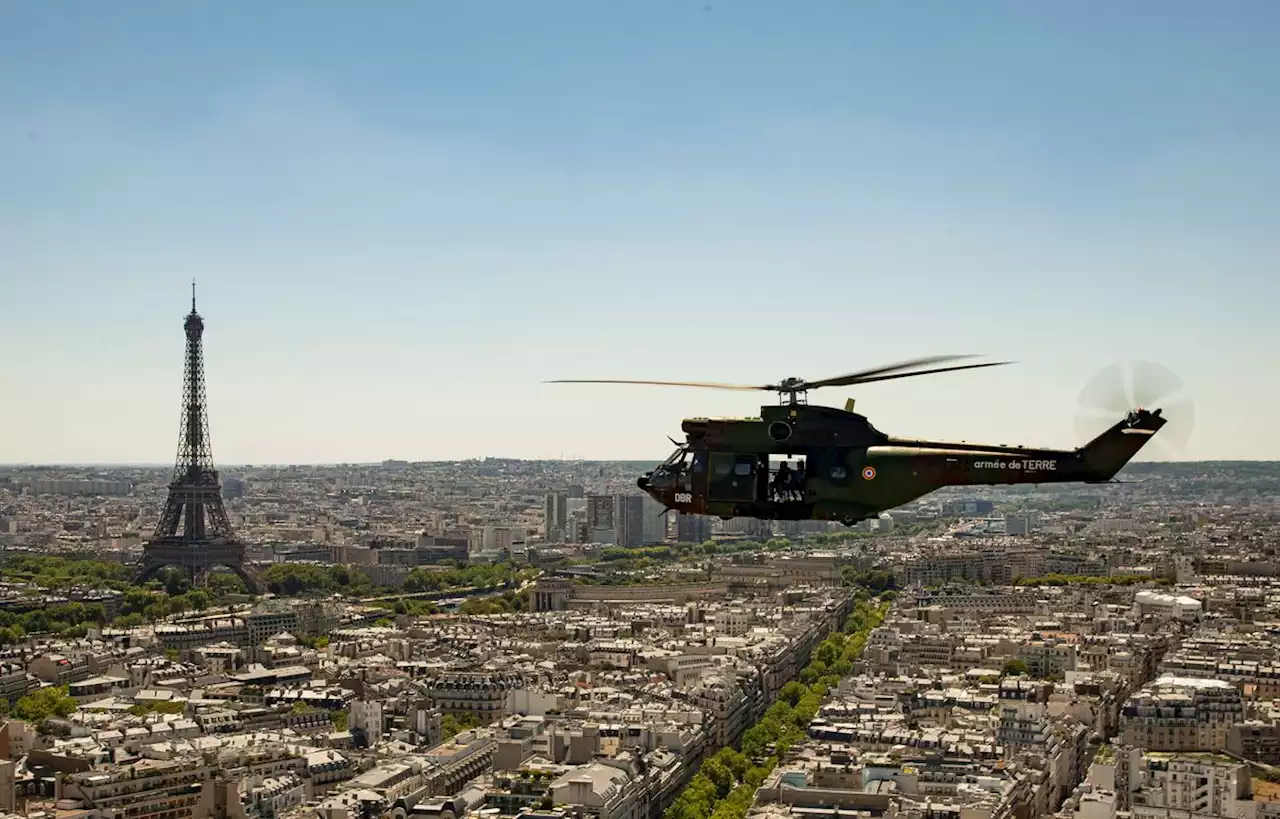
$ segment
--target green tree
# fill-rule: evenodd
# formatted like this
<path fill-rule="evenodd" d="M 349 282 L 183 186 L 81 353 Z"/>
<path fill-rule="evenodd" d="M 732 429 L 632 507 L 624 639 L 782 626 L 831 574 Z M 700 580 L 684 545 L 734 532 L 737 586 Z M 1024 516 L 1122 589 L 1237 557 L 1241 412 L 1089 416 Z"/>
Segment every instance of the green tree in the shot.
<path fill-rule="evenodd" d="M 182 702 L 160 701 L 153 701 L 151 702 L 135 704 L 127 709 L 129 713 L 138 716 L 143 717 L 151 713 L 172 714 L 181 714 L 185 712 L 186 704 Z"/>
<path fill-rule="evenodd" d="M 796 681 L 792 681 L 784 685 L 780 690 L 778 694 L 779 701 L 783 702 L 789 706 L 793 707 L 798 704 L 807 692 L 807 688 L 802 684 Z"/>
<path fill-rule="evenodd" d="M 753 802 L 754 794 L 788 748 L 804 739 L 806 729 L 818 713 L 822 699 L 841 678 L 830 669 L 852 667 L 865 646 L 869 632 L 880 623 L 888 609 L 888 603 L 865 600 L 858 604 L 839 632 L 832 635 L 816 648 L 801 675 L 801 680 L 812 679 L 812 685 L 793 680 L 783 686 L 776 699 L 759 722 L 745 731 L 738 750 L 724 748 L 708 758 L 667 810 L 664 819 L 743 819 Z"/>
<path fill-rule="evenodd" d="M 704 762 L 701 767 L 701 773 L 709 779 L 715 787 L 716 799 L 724 799 L 735 786 L 735 778 L 729 768 L 715 756 Z"/>
<path fill-rule="evenodd" d="M 229 595 L 241 595 L 249 593 L 241 579 L 232 572 L 211 572 L 207 577 L 205 585 L 212 596 L 219 597 Z"/>
<path fill-rule="evenodd" d="M 442 717 L 442 734 L 445 741 L 451 739 L 462 731 L 480 726 L 480 722 L 476 716 L 468 712 L 459 715 L 447 714 Z"/>
<path fill-rule="evenodd" d="M 1028 674 L 1028 667 L 1024 661 L 1018 658 L 1013 658 L 1004 662 L 1001 669 L 1001 676 L 1024 676 Z"/>
<path fill-rule="evenodd" d="M 15 717 L 36 725 L 52 717 L 66 717 L 76 710 L 78 703 L 68 695 L 66 686 L 50 686 L 38 690 L 24 696 L 17 701 L 13 713 Z"/>
<path fill-rule="evenodd" d="M 191 587 L 190 579 L 186 572 L 174 567 L 170 567 L 161 571 L 160 578 L 166 593 L 171 596 L 178 596 L 186 593 Z"/>

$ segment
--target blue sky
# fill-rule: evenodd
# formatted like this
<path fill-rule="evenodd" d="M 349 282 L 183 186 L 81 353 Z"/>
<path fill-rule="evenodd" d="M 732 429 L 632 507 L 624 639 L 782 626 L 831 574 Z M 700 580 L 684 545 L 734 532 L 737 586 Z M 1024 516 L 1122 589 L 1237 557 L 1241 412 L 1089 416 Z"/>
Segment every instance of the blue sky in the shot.
<path fill-rule="evenodd" d="M 816 378 L 910 356 L 958 352 L 1018 359 L 1018 366 L 813 395 L 836 405 L 853 393 L 876 425 L 890 434 L 1073 446 L 1076 397 L 1092 373 L 1117 359 L 1153 359 L 1180 373 L 1195 401 L 1195 432 L 1182 458 L 1280 458 L 1269 410 L 1280 400 L 1280 275 L 1279 63 L 1272 48 L 1280 11 L 1274 3 L 622 2 L 5 3 L 0 23 L 0 462 L 167 462 L 175 452 L 188 281 L 200 281 L 215 459 L 223 463 L 323 462 L 480 456 L 662 457 L 685 415 L 755 413 L 751 394 L 539 384 L 557 376 L 771 381 L 790 375 Z"/>

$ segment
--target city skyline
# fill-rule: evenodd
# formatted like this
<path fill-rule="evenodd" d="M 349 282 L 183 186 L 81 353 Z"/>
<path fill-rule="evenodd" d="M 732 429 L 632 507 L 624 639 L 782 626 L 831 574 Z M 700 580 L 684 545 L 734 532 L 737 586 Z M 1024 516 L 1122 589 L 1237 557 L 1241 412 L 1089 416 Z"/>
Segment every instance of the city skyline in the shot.
<path fill-rule="evenodd" d="M 1272 143 L 1280 133 L 1280 81 L 1268 38 L 1280 13 L 1271 3 L 1232 3 L 1224 14 L 1194 3 L 1137 3 L 1102 11 L 990 3 L 980 10 L 832 3 L 793 8 L 747 1 L 633 6 L 566 3 L 504 6 L 501 15 L 456 3 L 357 10 L 335 3 L 188 7 L 10 4 L 0 66 L 0 246 L 0 334 L 8 400 L 0 403 L 0 463 L 168 463 L 178 435 L 181 315 L 194 276 L 205 316 L 213 457 L 218 465 L 577 456 L 592 460 L 661 460 L 685 416 L 756 414 L 756 396 L 658 388 L 542 386 L 543 379 L 613 377 L 768 383 L 789 376 L 817 378 L 919 355 L 978 352 L 1019 365 L 810 396 L 837 407 L 853 396 L 874 425 L 892 435 L 1057 447 L 1076 446 L 1075 399 L 1091 375 L 1116 360 L 1152 359 L 1180 374 L 1196 402 L 1195 432 L 1181 459 L 1280 459 L 1268 412 L 1280 395 L 1272 372 L 1280 331 L 1267 312 L 1280 296 Z"/>

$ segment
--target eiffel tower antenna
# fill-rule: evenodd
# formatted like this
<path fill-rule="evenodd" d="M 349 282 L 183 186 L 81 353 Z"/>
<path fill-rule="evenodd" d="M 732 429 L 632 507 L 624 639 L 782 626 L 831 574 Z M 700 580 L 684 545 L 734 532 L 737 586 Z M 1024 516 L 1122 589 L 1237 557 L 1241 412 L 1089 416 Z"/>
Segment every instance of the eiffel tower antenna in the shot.
<path fill-rule="evenodd" d="M 185 344 L 183 403 L 177 456 L 165 508 L 150 541 L 144 545 L 143 566 L 137 582 L 143 582 L 168 566 L 183 568 L 196 582 L 216 566 L 226 567 L 239 576 L 251 593 L 256 593 L 261 586 L 246 564 L 244 546 L 236 540 L 222 497 L 220 479 L 212 460 L 207 410 L 202 340 L 205 323 L 196 310 L 194 280 L 192 286 L 192 309 L 184 321 Z"/>

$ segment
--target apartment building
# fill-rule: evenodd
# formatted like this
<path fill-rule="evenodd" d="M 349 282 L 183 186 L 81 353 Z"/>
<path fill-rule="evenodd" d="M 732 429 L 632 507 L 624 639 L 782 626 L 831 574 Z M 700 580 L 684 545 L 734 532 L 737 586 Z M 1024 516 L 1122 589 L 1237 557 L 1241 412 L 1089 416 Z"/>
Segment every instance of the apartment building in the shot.
<path fill-rule="evenodd" d="M 1244 705 L 1240 691 L 1229 682 L 1213 679 L 1163 676 L 1130 697 L 1121 710 L 1122 737 L 1125 744 L 1157 751 L 1220 751 L 1226 748 L 1228 735 L 1232 726 L 1245 720 Z"/>

